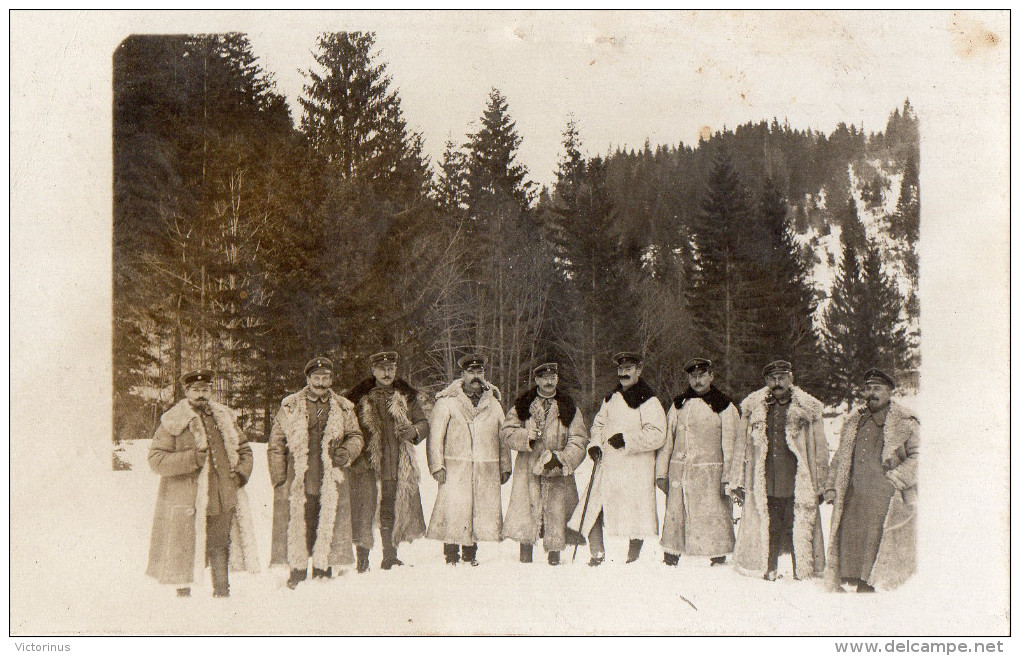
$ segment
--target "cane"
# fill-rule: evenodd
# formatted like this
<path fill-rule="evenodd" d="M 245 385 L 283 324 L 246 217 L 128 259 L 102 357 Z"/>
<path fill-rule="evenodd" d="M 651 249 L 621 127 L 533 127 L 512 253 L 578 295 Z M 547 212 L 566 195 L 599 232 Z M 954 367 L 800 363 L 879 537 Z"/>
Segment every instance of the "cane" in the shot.
<path fill-rule="evenodd" d="M 584 522 L 595 475 L 601 459 L 601 453 L 599 453 L 597 457 L 593 457 L 593 466 L 592 471 L 587 488 L 586 494 L 579 525 L 579 531 L 583 531 Z M 571 560 L 572 564 L 575 560 L 579 545 L 579 543 L 577 543 L 574 548 Z"/>

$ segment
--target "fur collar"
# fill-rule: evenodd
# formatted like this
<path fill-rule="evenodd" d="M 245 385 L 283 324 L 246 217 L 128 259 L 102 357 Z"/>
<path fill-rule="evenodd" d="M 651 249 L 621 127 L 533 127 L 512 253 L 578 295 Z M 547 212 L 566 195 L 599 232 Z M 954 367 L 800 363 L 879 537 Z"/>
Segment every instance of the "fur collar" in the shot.
<path fill-rule="evenodd" d="M 691 399 L 699 398 L 709 405 L 713 411 L 718 414 L 724 411 L 733 402 L 728 396 L 713 385 L 712 385 L 704 395 L 699 395 L 690 387 L 683 393 L 675 398 L 673 404 L 678 410 L 681 409 L 685 402 Z"/>
<path fill-rule="evenodd" d="M 459 379 L 454 381 L 448 386 L 436 394 L 436 400 L 443 398 L 462 396 L 470 402 L 470 400 L 467 395 L 463 390 L 462 384 L 462 380 Z M 486 382 L 483 388 L 482 398 L 479 403 L 480 408 L 488 393 L 498 402 L 501 396 L 498 388 L 493 384 Z"/>
<path fill-rule="evenodd" d="M 292 411 L 296 408 L 297 404 L 305 401 L 307 397 L 308 387 L 306 386 L 297 392 L 286 397 L 282 400 L 281 405 Z M 331 412 L 334 407 L 349 410 L 353 410 L 354 406 L 348 399 L 333 390 L 329 390 Z"/>
<path fill-rule="evenodd" d="M 357 405 L 363 397 L 377 387 L 377 382 L 374 376 L 362 381 L 342 395 L 356 405 Z M 392 384 L 393 389 L 401 393 L 409 399 L 414 399 L 416 395 L 415 389 L 403 379 L 397 377 Z"/>
<path fill-rule="evenodd" d="M 615 393 L 620 393 L 628 406 L 635 409 L 638 408 L 648 400 L 656 396 L 656 394 L 643 378 L 639 378 L 638 382 L 628 389 L 624 391 L 619 383 L 618 385 L 604 397 L 607 403 Z"/>
<path fill-rule="evenodd" d="M 562 393 L 558 388 L 553 398 L 556 402 L 558 407 L 558 413 L 560 420 L 564 426 L 568 428 L 572 422 L 576 413 L 577 409 L 576 405 L 570 396 Z M 531 415 L 531 405 L 538 396 L 538 390 L 536 386 L 529 390 L 518 397 L 514 404 L 517 416 L 522 423 L 526 422 Z"/>
<path fill-rule="evenodd" d="M 791 398 L 787 421 L 788 426 L 794 426 L 799 420 L 814 420 L 820 418 L 823 408 L 822 403 L 797 386 L 793 386 L 791 390 Z M 748 420 L 751 424 L 756 420 L 764 421 L 767 410 L 767 402 L 770 392 L 770 387 L 766 386 L 749 394 L 740 405 L 739 409 L 742 415 L 748 416 Z"/>
<path fill-rule="evenodd" d="M 167 432 L 176 437 L 189 427 L 190 422 L 199 416 L 197 412 L 186 399 L 182 399 L 161 416 L 160 423 Z M 227 406 L 211 401 L 209 404 L 218 426 L 232 423 L 234 419 L 233 411 Z"/>
<path fill-rule="evenodd" d="M 883 428 L 883 448 L 881 458 L 885 461 L 895 456 L 896 450 L 905 443 L 911 433 L 909 423 L 918 421 L 916 414 L 908 408 L 891 400 Z M 855 443 L 858 426 L 865 413 L 865 407 L 856 407 L 847 417 L 841 430 L 841 440 L 847 440 L 851 444 Z"/>

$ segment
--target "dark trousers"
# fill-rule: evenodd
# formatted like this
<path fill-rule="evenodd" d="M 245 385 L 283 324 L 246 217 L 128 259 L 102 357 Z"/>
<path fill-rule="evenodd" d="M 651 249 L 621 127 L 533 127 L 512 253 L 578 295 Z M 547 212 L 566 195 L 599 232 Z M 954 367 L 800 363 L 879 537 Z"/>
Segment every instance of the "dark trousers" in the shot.
<path fill-rule="evenodd" d="M 601 511 L 596 519 L 588 536 L 590 552 L 593 556 L 605 554 L 603 523 L 603 514 Z"/>
<path fill-rule="evenodd" d="M 306 542 L 308 554 L 311 555 L 313 551 L 317 536 L 317 532 L 320 510 L 320 497 L 317 495 L 306 495 L 305 508 L 306 538 Z"/>
<path fill-rule="evenodd" d="M 790 497 L 770 497 L 767 500 L 769 516 L 769 537 L 768 570 L 773 572 L 777 569 L 779 555 L 784 549 L 788 549 L 794 558 L 792 542 L 794 515 L 794 499 Z"/>
<path fill-rule="evenodd" d="M 206 553 L 210 554 L 219 549 L 227 549 L 229 546 L 229 536 L 231 524 L 235 509 L 231 508 L 230 510 L 214 515 L 207 516 L 206 525 Z"/>
<path fill-rule="evenodd" d="M 600 512 L 593 525 L 588 537 L 591 556 L 601 555 L 605 555 L 604 534 L 604 513 Z M 640 553 L 643 543 L 643 539 L 632 538 L 629 543 L 628 558 L 632 560 L 636 559 Z"/>
<path fill-rule="evenodd" d="M 380 533 L 382 541 L 384 558 L 396 558 L 396 548 L 392 541 L 392 536 L 395 519 L 395 505 L 397 484 L 395 480 L 383 481 L 381 485 L 381 495 L 379 511 L 380 519 Z"/>

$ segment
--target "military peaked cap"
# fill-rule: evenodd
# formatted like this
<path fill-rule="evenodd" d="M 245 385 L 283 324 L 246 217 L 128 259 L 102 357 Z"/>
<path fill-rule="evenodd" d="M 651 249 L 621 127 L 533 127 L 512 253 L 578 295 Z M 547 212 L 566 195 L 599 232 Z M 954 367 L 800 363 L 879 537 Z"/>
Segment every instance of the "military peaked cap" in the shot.
<path fill-rule="evenodd" d="M 389 363 L 396 363 L 398 360 L 398 352 L 386 351 L 371 355 L 369 359 L 371 364 L 374 365 Z"/>
<path fill-rule="evenodd" d="M 555 362 L 547 362 L 537 366 L 533 371 L 534 375 L 537 377 L 542 375 L 546 373 L 558 374 L 558 364 Z"/>
<path fill-rule="evenodd" d="M 476 353 L 472 353 L 463 356 L 458 359 L 458 366 L 462 369 L 467 369 L 473 366 L 485 366 L 487 363 L 487 358 L 484 354 Z"/>
<path fill-rule="evenodd" d="M 623 351 L 614 355 L 612 359 L 618 366 L 630 361 L 635 364 L 639 364 L 643 361 L 640 353 Z"/>
<path fill-rule="evenodd" d="M 869 368 L 864 375 L 865 384 L 873 382 L 879 382 L 887 385 L 894 389 L 897 385 L 897 381 L 893 376 L 877 368 Z"/>
<path fill-rule="evenodd" d="M 702 369 L 709 372 L 712 368 L 712 363 L 710 360 L 703 358 L 691 358 L 683 367 L 684 371 L 688 373 L 692 373 L 697 369 Z"/>
<path fill-rule="evenodd" d="M 306 377 L 320 370 L 324 369 L 332 372 L 334 368 L 334 364 L 329 358 L 323 357 L 318 357 L 311 360 L 305 365 L 304 370 Z"/>
<path fill-rule="evenodd" d="M 790 362 L 783 360 L 776 360 L 766 365 L 762 370 L 763 376 L 767 377 L 774 373 L 792 373 L 792 365 Z"/>
<path fill-rule="evenodd" d="M 182 375 L 180 380 L 183 386 L 187 387 L 194 383 L 211 383 L 214 377 L 214 373 L 210 370 L 202 369 L 187 372 Z"/>

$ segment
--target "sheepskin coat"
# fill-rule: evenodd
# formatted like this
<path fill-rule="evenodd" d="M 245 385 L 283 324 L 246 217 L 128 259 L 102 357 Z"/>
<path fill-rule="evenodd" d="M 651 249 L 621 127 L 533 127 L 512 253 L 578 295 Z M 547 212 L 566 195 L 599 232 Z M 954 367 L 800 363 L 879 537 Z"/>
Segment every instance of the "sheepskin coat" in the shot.
<path fill-rule="evenodd" d="M 354 562 L 351 532 L 351 511 L 349 485 L 343 472 L 363 449 L 363 438 L 353 405 L 349 400 L 330 390 L 329 398 L 330 409 L 321 444 L 323 472 L 316 540 L 310 555 L 306 543 L 305 504 L 306 498 L 304 481 L 309 459 L 309 436 L 306 387 L 284 399 L 274 421 L 267 450 L 267 457 L 270 479 L 274 487 L 273 531 L 271 565 L 286 565 L 293 569 L 307 569 L 309 556 L 317 569 L 348 567 Z"/>
<path fill-rule="evenodd" d="M 396 546 L 402 542 L 410 542 L 423 536 L 426 530 L 419 487 L 420 475 L 414 447 L 428 436 L 428 423 L 416 390 L 403 380 L 395 380 L 389 393 L 377 387 L 376 379 L 372 377 L 361 382 L 345 395 L 355 406 L 365 441 L 364 451 L 351 466 L 352 470 L 369 469 L 375 472 L 377 480 L 381 480 L 380 464 L 387 444 L 397 443 L 396 453 L 386 455 L 396 460 L 396 492 L 392 544 Z M 397 442 L 396 434 L 403 426 L 410 426 L 416 431 L 412 440 Z M 378 496 L 378 489 L 365 490 L 352 488 L 351 495 L 370 493 Z M 353 518 L 355 522 L 370 526 L 376 518 L 372 517 Z M 355 505 L 365 508 L 374 508 L 376 503 Z M 370 543 L 362 546 L 372 548 Z"/>
<path fill-rule="evenodd" d="M 573 471 L 584 461 L 589 437 L 581 414 L 571 397 L 557 391 L 546 413 L 536 387 L 517 398 L 500 428 L 500 439 L 504 446 L 517 452 L 514 459 L 511 496 L 503 527 L 503 537 L 527 544 L 535 544 L 541 534 L 544 551 L 562 551 L 566 546 L 566 523 L 578 504 L 578 494 Z M 554 454 L 562 466 L 554 475 L 544 470 Z M 528 443 L 535 434 L 539 436 L 533 449 Z"/>
<path fill-rule="evenodd" d="M 828 446 L 825 436 L 822 415 L 822 403 L 794 385 L 786 423 L 786 441 L 797 460 L 794 495 L 793 554 L 796 564 L 794 576 L 803 579 L 822 575 L 825 565 L 825 552 L 817 497 L 824 491 L 828 473 Z M 750 394 L 741 404 L 741 417 L 729 480 L 732 487 L 742 487 L 746 492 L 734 550 L 734 568 L 745 575 L 761 576 L 766 572 L 769 544 L 769 517 L 767 503 L 765 465 L 768 446 L 766 423 L 770 390 L 766 387 Z"/>
<path fill-rule="evenodd" d="M 877 588 L 892 589 L 906 581 L 915 571 L 916 561 L 917 470 L 919 454 L 919 421 L 912 411 L 897 403 L 891 401 L 883 429 L 884 443 L 881 456 L 884 470 L 894 472 L 896 490 L 892 495 L 886 514 L 877 557 L 866 583 Z M 840 443 L 831 463 L 827 488 L 835 491 L 836 495 L 832 517 L 825 581 L 828 588 L 835 589 L 840 583 L 839 531 L 843 518 L 847 490 L 850 481 L 854 450 L 863 409 L 857 408 L 847 416 L 841 431 Z"/>
<path fill-rule="evenodd" d="M 161 583 L 181 586 L 202 581 L 207 559 L 205 555 L 205 537 L 208 496 L 208 458 L 198 461 L 197 451 L 208 448 L 207 434 L 201 418 L 185 398 L 162 415 L 148 452 L 148 461 L 152 470 L 161 476 L 152 529 L 147 574 Z M 229 566 L 231 570 L 257 572 L 259 568 L 256 543 L 248 497 L 243 487 L 237 490 L 237 502 L 230 528 Z M 210 402 L 213 418 L 222 436 L 231 469 L 247 482 L 252 472 L 252 453 L 245 435 L 237 429 L 234 411 L 222 404 Z"/>
<path fill-rule="evenodd" d="M 502 528 L 501 475 L 511 471 L 509 450 L 499 442 L 499 428 L 504 416 L 498 389 L 489 383 L 476 407 L 462 389 L 462 380 L 457 380 L 436 395 L 426 447 L 429 470 L 433 475 L 442 469 L 446 470 L 446 482 L 440 485 L 427 531 L 426 538 L 469 546 L 479 541 L 500 541 Z"/>
<path fill-rule="evenodd" d="M 730 398 L 712 386 L 702 397 L 690 392 L 676 397 L 667 414 L 666 441 L 656 454 L 656 479 L 668 479 L 661 543 L 667 553 L 714 557 L 730 553 L 734 545 L 733 517 L 730 499 L 722 496 L 722 486 L 729 483 L 728 479 L 740 416 Z"/>
<path fill-rule="evenodd" d="M 587 535 L 602 511 L 605 531 L 610 535 L 634 538 L 658 535 L 658 519 L 654 484 L 656 451 L 665 443 L 666 418 L 663 406 L 647 383 L 641 378 L 637 383 L 625 391 L 618 387 L 606 396 L 592 422 L 590 446 L 600 446 L 603 455 L 602 460 L 594 470 L 590 496 L 586 513 L 582 503 L 577 507 L 569 523 L 570 527 Z M 625 445 L 620 450 L 608 445 L 608 439 L 617 433 L 623 433 Z M 585 519 L 581 525 L 581 513 Z"/>

